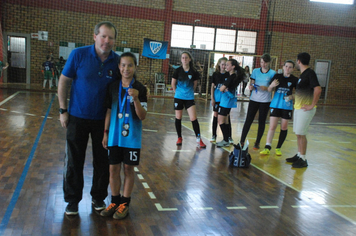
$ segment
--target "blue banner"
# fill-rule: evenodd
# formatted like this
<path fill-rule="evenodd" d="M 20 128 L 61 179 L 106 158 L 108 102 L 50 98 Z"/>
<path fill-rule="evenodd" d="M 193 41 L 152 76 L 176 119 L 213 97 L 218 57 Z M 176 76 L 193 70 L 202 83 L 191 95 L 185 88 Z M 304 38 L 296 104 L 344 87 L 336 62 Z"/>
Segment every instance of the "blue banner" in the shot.
<path fill-rule="evenodd" d="M 144 43 L 142 56 L 155 59 L 166 59 L 167 50 L 168 46 L 168 42 L 166 41 L 159 41 L 153 40 L 146 38 L 144 38 Z"/>

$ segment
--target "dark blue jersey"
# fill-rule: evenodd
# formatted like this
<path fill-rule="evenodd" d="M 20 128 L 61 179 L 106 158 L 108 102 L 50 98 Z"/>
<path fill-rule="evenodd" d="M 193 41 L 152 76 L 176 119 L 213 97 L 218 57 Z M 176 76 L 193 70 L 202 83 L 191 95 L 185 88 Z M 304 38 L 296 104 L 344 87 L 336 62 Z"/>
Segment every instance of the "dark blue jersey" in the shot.
<path fill-rule="evenodd" d="M 41 65 L 44 67 L 44 71 L 52 71 L 52 70 L 54 67 L 52 62 L 50 61 L 46 61 Z"/>

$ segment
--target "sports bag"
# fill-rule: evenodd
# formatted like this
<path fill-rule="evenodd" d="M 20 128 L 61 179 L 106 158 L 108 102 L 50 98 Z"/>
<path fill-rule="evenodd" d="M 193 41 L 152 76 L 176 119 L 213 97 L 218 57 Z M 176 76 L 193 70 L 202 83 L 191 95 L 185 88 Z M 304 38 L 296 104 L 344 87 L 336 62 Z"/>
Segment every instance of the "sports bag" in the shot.
<path fill-rule="evenodd" d="M 251 157 L 249 153 L 248 152 L 248 146 L 249 144 L 247 140 L 246 139 L 246 143 L 245 143 L 243 148 L 241 148 L 241 144 L 239 143 L 235 145 L 234 143 L 234 150 L 230 153 L 229 158 L 229 162 L 230 166 L 236 167 L 245 168 L 249 167 L 251 161 Z"/>

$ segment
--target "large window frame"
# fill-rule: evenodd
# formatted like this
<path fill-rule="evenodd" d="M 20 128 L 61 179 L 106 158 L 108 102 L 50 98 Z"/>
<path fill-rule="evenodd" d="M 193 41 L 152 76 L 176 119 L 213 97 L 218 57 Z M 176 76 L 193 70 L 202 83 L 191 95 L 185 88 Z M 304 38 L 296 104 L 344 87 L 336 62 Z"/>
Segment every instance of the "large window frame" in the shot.
<path fill-rule="evenodd" d="M 250 31 L 235 29 L 201 26 L 190 25 L 176 24 L 172 24 L 171 43 L 171 47 L 178 48 L 191 48 L 200 50 L 219 51 L 235 53 L 256 54 L 257 38 L 257 31 Z"/>

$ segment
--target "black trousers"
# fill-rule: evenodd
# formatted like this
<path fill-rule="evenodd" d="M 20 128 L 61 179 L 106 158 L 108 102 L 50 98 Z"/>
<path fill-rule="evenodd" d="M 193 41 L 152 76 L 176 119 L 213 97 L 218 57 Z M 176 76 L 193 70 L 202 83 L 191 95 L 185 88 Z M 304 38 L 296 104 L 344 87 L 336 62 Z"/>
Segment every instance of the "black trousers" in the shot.
<path fill-rule="evenodd" d="M 108 194 L 109 174 L 108 151 L 102 147 L 102 142 L 104 131 L 104 120 L 92 120 L 77 118 L 79 117 L 69 116 L 69 120 L 67 128 L 65 157 L 64 174 L 63 184 L 64 196 L 65 202 L 78 203 L 81 201 L 84 184 L 83 170 L 85 161 L 85 157 L 89 136 L 90 135 L 92 141 L 93 165 L 93 175 L 91 192 L 90 193 L 93 199 L 101 201 L 105 199 Z"/>
<path fill-rule="evenodd" d="M 260 143 L 260 141 L 263 135 L 265 128 L 266 119 L 269 111 L 270 102 L 265 103 L 257 102 L 250 100 L 247 113 L 246 119 L 244 124 L 240 141 L 244 144 L 247 135 L 254 120 L 257 111 L 259 112 L 258 125 L 258 131 L 256 139 L 256 143 Z"/>

